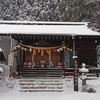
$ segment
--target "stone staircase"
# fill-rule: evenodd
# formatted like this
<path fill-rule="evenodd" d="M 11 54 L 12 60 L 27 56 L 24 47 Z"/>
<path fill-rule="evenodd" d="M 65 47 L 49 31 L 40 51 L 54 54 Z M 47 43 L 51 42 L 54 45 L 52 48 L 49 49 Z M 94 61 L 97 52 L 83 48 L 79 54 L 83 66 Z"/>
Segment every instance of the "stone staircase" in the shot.
<path fill-rule="evenodd" d="M 55 78 L 57 79 L 53 78 L 51 79 L 19 79 L 18 90 L 20 92 L 63 92 L 64 90 L 64 83 L 62 78 L 57 78 L 59 79 Z"/>

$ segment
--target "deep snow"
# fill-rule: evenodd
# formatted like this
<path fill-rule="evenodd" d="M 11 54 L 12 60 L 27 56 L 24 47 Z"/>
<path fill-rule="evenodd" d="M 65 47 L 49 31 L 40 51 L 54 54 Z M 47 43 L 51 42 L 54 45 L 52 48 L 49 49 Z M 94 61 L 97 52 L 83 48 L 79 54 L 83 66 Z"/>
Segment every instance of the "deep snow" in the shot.
<path fill-rule="evenodd" d="M 5 83 L 6 82 L 1 81 L 3 82 L 0 84 L 0 100 L 29 100 L 27 99 L 32 100 L 100 100 L 100 78 L 93 80 L 87 80 L 87 84 L 90 85 L 94 86 L 96 90 L 96 93 L 85 93 L 81 92 L 82 87 L 82 83 L 80 79 L 79 80 L 79 90 L 78 92 L 74 92 L 73 89 L 73 80 L 71 77 L 70 80 L 67 78 L 65 78 L 63 79 L 64 83 L 64 87 L 65 91 L 60 93 L 55 92 L 53 93 L 44 93 L 42 92 L 38 93 L 40 92 L 33 93 L 35 92 L 31 93 L 27 92 L 26 93 L 20 92 L 18 92 L 18 80 L 20 79 L 16 79 L 12 80 L 15 81 L 15 84 L 13 88 L 8 88 Z"/>

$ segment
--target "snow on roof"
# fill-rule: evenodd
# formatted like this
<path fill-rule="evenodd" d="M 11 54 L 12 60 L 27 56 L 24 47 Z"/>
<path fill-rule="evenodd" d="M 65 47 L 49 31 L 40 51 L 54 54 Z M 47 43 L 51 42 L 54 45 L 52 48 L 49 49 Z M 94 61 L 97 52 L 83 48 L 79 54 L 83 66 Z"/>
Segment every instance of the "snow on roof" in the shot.
<path fill-rule="evenodd" d="M 44 24 L 51 25 L 49 24 L 54 25 L 58 25 L 63 24 L 61 25 L 69 24 L 73 24 L 73 25 L 77 24 L 81 25 L 82 24 L 86 24 L 90 22 L 54 22 L 50 21 L 52 22 L 40 21 L 0 21 L 0 23 L 4 24 L 2 23 L 11 24 Z"/>
<path fill-rule="evenodd" d="M 53 34 L 58 35 L 58 34 L 69 35 L 85 35 L 96 36 L 100 36 L 100 33 L 92 31 L 92 30 L 87 27 L 88 22 L 38 22 L 22 21 L 0 21 L 0 34 L 48 34 L 48 35 L 50 34 L 55 35 Z"/>
<path fill-rule="evenodd" d="M 0 47 L 0 52 L 2 52 L 3 51 Z"/>

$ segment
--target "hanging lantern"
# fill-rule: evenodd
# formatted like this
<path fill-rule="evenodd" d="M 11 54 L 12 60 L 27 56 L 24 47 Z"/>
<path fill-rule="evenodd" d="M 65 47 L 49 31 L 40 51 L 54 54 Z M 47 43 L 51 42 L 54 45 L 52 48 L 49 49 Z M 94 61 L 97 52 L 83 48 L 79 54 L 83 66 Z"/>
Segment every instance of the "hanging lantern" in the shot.
<path fill-rule="evenodd" d="M 61 51 L 63 51 L 63 48 L 61 48 Z"/>
<path fill-rule="evenodd" d="M 25 49 L 24 47 L 24 51 L 27 51 L 26 47 Z"/>
<path fill-rule="evenodd" d="M 48 54 L 48 50 L 46 50 L 47 52 Z"/>
<path fill-rule="evenodd" d="M 36 50 L 33 50 L 33 55 L 36 55 Z"/>
<path fill-rule="evenodd" d="M 69 47 L 68 49 L 67 47 L 67 51 L 70 51 Z"/>
<path fill-rule="evenodd" d="M 32 48 L 30 47 L 29 51 L 32 52 Z"/>
<path fill-rule="evenodd" d="M 72 49 L 69 50 L 72 51 Z"/>
<path fill-rule="evenodd" d="M 38 49 L 38 53 L 40 53 L 40 49 Z"/>
<path fill-rule="evenodd" d="M 51 55 L 51 50 L 49 48 L 48 55 Z"/>
<path fill-rule="evenodd" d="M 41 54 L 41 56 L 44 56 L 44 51 L 42 49 Z"/>
<path fill-rule="evenodd" d="M 58 50 L 57 48 L 57 52 L 60 52 L 59 48 Z"/>
<path fill-rule="evenodd" d="M 43 68 L 44 66 L 42 63 L 41 67 Z"/>
<path fill-rule="evenodd" d="M 66 46 L 63 46 L 63 49 L 66 49 Z"/>
<path fill-rule="evenodd" d="M 22 48 L 21 46 L 21 50 L 24 50 L 23 46 Z"/>
<path fill-rule="evenodd" d="M 14 46 L 13 51 L 16 51 L 17 49 L 17 47 L 15 47 Z"/>
<path fill-rule="evenodd" d="M 21 46 L 19 45 L 16 47 L 21 48 Z"/>

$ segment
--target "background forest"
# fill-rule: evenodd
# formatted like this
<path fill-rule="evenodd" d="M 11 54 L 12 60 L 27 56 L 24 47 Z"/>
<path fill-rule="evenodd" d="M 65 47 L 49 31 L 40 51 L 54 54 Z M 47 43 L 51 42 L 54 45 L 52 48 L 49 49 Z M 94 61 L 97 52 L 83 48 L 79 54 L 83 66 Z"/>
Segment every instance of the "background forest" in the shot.
<path fill-rule="evenodd" d="M 91 22 L 88 26 L 93 30 L 100 32 L 100 0 L 0 0 L 0 20 L 11 20 L 32 21 L 57 21 L 78 22 Z"/>

